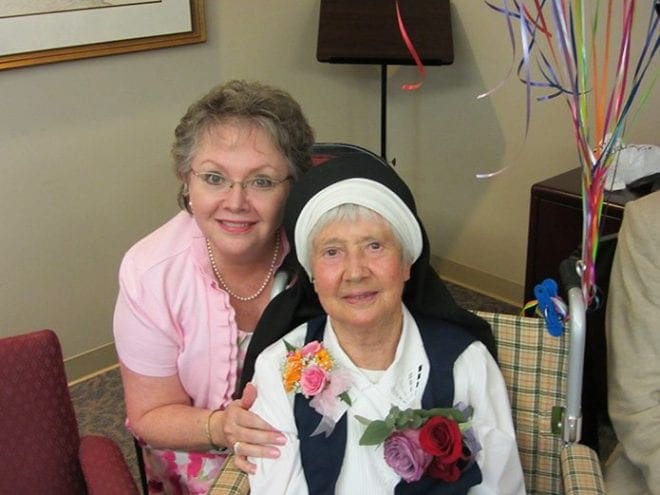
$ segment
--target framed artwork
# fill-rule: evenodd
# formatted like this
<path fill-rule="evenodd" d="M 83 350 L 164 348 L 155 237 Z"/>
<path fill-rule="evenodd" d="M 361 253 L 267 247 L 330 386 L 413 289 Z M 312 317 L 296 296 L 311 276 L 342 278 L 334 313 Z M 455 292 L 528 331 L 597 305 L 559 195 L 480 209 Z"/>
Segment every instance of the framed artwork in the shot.
<path fill-rule="evenodd" d="M 206 38 L 204 14 L 204 0 L 42 0 L 38 2 L 27 2 L 23 0 L 1 0 L 0 5 L 0 70 L 28 66 L 162 48 L 204 42 Z"/>

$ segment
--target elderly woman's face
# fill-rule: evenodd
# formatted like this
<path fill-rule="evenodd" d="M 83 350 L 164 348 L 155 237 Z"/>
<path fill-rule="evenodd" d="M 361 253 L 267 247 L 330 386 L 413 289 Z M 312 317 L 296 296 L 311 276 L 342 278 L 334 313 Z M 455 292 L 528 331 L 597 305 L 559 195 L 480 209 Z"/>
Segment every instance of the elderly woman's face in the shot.
<path fill-rule="evenodd" d="M 209 130 L 203 137 L 191 165 L 192 171 L 188 178 L 189 191 L 192 214 L 203 233 L 215 246 L 219 255 L 244 261 L 272 252 L 275 233 L 281 225 L 283 206 L 290 187 L 287 178 L 289 174 L 288 161 L 272 141 L 268 133 L 260 128 L 229 124 L 222 124 Z M 224 180 L 228 184 L 234 183 L 231 188 L 217 185 Z M 264 187 L 269 184 L 275 184 L 272 188 Z"/>
<path fill-rule="evenodd" d="M 357 221 L 342 220 L 334 221 L 321 230 L 312 243 L 311 262 L 315 290 L 325 311 L 332 319 L 334 328 L 338 330 L 358 331 L 362 329 L 378 329 L 394 322 L 400 322 L 402 294 L 405 282 L 410 278 L 410 265 L 403 262 L 401 249 L 388 224 L 380 219 L 361 219 Z"/>

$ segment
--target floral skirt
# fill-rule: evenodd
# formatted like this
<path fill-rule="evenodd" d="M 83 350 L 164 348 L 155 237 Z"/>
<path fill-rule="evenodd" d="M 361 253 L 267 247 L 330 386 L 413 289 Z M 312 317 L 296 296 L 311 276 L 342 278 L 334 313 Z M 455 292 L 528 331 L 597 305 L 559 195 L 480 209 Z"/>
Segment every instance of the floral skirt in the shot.
<path fill-rule="evenodd" d="M 141 443 L 143 456 L 148 484 L 148 494 L 178 495 L 200 495 L 208 493 L 214 481 L 217 477 L 227 457 L 226 453 L 176 451 L 156 449 Z"/>

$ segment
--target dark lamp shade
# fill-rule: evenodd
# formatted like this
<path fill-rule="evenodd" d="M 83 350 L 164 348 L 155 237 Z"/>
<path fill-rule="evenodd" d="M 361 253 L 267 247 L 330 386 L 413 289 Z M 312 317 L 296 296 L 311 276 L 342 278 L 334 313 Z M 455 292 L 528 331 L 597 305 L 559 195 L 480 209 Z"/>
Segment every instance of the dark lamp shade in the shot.
<path fill-rule="evenodd" d="M 415 63 L 403 40 L 398 26 L 395 0 L 321 0 L 317 52 L 317 58 L 320 62 L 395 65 L 414 65 Z M 399 7 L 407 33 L 424 65 L 444 65 L 453 63 L 453 48 L 451 28 L 449 0 L 399 0 Z"/>

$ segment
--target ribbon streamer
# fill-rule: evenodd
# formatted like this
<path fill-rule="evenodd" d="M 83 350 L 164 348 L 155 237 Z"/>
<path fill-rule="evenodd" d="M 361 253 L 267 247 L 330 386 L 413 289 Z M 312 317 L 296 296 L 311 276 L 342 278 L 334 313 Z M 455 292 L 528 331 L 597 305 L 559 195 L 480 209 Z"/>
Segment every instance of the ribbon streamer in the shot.
<path fill-rule="evenodd" d="M 485 0 L 487 6 L 506 18 L 512 53 L 515 59 L 516 47 L 513 24 L 518 22 L 521 44 L 521 54 L 517 69 L 517 77 L 525 86 L 526 111 L 525 122 L 525 140 L 529 129 L 532 105 L 532 92 L 541 90 L 545 93 L 537 97 L 536 101 L 546 101 L 562 96 L 567 104 L 582 173 L 582 199 L 583 217 L 582 242 L 582 292 L 589 306 L 598 300 L 595 276 L 595 263 L 600 235 L 605 183 L 608 170 L 621 143 L 631 110 L 639 95 L 643 105 L 657 78 L 657 68 L 647 91 L 642 91 L 642 83 L 659 48 L 658 14 L 655 10 L 655 0 L 647 0 L 649 21 L 634 64 L 633 27 L 637 0 L 535 0 L 527 2 L 520 0 L 502 0 L 500 5 Z M 512 75 L 511 69 L 495 88 L 477 96 L 481 98 L 492 95 Z M 476 174 L 478 178 L 492 177 L 500 172 L 489 174 Z M 533 65 L 537 66 L 538 76 L 533 76 Z"/>
<path fill-rule="evenodd" d="M 421 80 L 413 84 L 405 84 L 401 86 L 401 89 L 405 91 L 411 91 L 419 89 L 423 85 L 426 75 L 426 70 L 408 34 L 402 17 L 400 11 L 398 0 L 395 3 L 398 27 L 402 38 L 411 56 L 415 62 Z"/>

